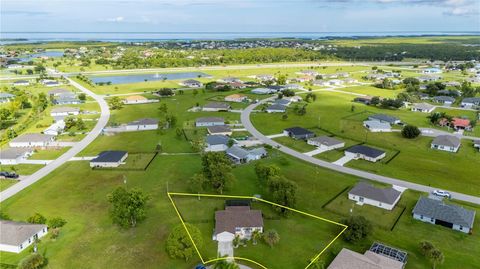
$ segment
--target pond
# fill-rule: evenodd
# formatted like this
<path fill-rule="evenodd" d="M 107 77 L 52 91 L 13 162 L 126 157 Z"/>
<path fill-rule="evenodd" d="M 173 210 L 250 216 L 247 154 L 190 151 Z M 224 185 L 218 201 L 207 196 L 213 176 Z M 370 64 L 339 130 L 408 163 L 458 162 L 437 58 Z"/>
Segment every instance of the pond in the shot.
<path fill-rule="evenodd" d="M 212 76 L 202 72 L 183 72 L 179 73 L 163 73 L 149 74 L 127 75 L 100 76 L 88 76 L 95 84 L 101 83 L 105 83 L 109 82 L 112 84 L 123 84 L 143 82 L 147 81 L 168 80 L 195 79 L 201 77 L 205 78 L 206 77 L 210 77 Z"/>
<path fill-rule="evenodd" d="M 45 51 L 45 52 L 30 54 L 19 58 L 20 61 L 22 62 L 26 62 L 31 61 L 39 57 L 43 57 L 56 58 L 61 57 L 65 54 L 64 53 L 63 51 Z"/>

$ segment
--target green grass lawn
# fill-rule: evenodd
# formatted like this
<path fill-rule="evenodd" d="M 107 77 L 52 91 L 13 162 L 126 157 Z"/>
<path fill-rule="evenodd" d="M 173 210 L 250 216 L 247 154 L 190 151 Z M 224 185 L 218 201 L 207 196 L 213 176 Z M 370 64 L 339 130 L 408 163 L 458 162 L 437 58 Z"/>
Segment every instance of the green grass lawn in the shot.
<path fill-rule="evenodd" d="M 128 156 L 125 164 L 120 166 L 122 167 L 120 168 L 127 169 L 146 169 L 148 165 L 153 159 L 155 157 L 155 153 L 133 153 Z"/>
<path fill-rule="evenodd" d="M 275 141 L 286 146 L 296 150 L 303 153 L 306 152 L 312 151 L 312 150 L 316 149 L 316 147 L 308 144 L 305 140 L 297 140 L 290 137 L 279 137 L 272 139 Z"/>
<path fill-rule="evenodd" d="M 0 165 L 0 170 L 2 171 L 6 171 L 15 172 L 20 175 L 28 175 L 32 174 L 43 167 L 44 167 L 44 165 L 36 164 L 18 164 L 16 165 Z"/>
<path fill-rule="evenodd" d="M 287 120 L 282 120 L 280 115 L 273 115 L 265 113 L 255 113 L 251 115 L 252 121 L 258 130 L 267 135 L 279 133 L 285 128 L 298 125 L 308 129 L 320 128 L 334 134 L 340 139 L 345 138 L 356 141 L 365 142 L 369 145 L 387 150 L 387 155 L 392 154 L 396 151 L 401 151 L 394 159 L 387 164 L 384 162 L 390 158 L 385 158 L 383 162 L 373 163 L 361 160 L 349 162 L 347 166 L 361 169 L 380 174 L 445 189 L 477 195 L 480 191 L 480 187 L 476 170 L 473 168 L 480 165 L 480 159 L 469 141 L 464 141 L 459 153 L 450 153 L 429 149 L 432 138 L 421 137 L 411 140 L 402 138 L 400 133 L 370 133 L 362 125 L 362 121 L 368 118 L 370 114 L 381 113 L 397 116 L 404 122 L 422 127 L 431 127 L 424 113 L 416 113 L 406 110 L 390 110 L 355 104 L 356 109 L 352 112 L 352 96 L 340 93 L 317 92 L 318 97 L 316 102 L 310 103 L 307 107 L 307 115 L 299 116 L 289 111 Z M 316 157 L 332 161 L 341 155 L 335 152 L 327 152 Z M 454 111 L 465 114 L 470 112 L 460 111 Z"/>
<path fill-rule="evenodd" d="M 70 149 L 70 147 L 62 147 L 58 149 L 37 150 L 35 152 L 29 159 L 38 160 L 53 160 L 59 157 Z"/>
<path fill-rule="evenodd" d="M 15 184 L 19 181 L 16 180 L 8 179 L 0 179 L 0 191 L 2 191 Z"/>

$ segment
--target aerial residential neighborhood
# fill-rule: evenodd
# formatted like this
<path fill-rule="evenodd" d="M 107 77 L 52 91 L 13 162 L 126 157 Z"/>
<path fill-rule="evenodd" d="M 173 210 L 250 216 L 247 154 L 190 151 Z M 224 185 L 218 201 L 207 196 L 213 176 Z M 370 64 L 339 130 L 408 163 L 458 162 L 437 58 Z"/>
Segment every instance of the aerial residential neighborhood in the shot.
<path fill-rule="evenodd" d="M 392 1 L 245 1 L 113 1 L 23 1 L 1 0 L 0 15 L 0 269 L 128 268 L 191 269 L 424 269 L 480 269 L 480 8 L 475 0 Z"/>

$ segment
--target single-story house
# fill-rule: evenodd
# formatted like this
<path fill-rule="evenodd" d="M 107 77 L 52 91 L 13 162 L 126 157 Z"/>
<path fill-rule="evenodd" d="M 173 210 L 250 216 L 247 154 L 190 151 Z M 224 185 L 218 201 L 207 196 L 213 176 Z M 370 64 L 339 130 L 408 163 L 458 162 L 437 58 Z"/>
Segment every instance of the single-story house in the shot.
<path fill-rule="evenodd" d="M 263 95 L 276 93 L 277 91 L 273 89 L 265 88 L 256 88 L 250 91 L 252 92 L 250 93 L 254 94 Z"/>
<path fill-rule="evenodd" d="M 74 96 L 74 93 L 71 91 L 67 89 L 61 88 L 56 88 L 58 89 L 50 90 L 48 93 L 48 95 L 57 97 L 58 96 L 65 94 L 68 94 Z"/>
<path fill-rule="evenodd" d="M 471 108 L 475 106 L 480 106 L 480 97 L 471 97 L 469 98 L 464 98 L 461 103 L 461 106 L 465 108 Z"/>
<path fill-rule="evenodd" d="M 342 80 L 337 79 L 333 79 L 328 81 L 329 85 L 336 86 L 341 85 L 345 82 Z"/>
<path fill-rule="evenodd" d="M 313 76 L 304 76 L 296 78 L 296 81 L 299 82 L 306 82 L 314 80 L 316 78 Z"/>
<path fill-rule="evenodd" d="M 435 102 L 440 103 L 446 105 L 450 105 L 454 103 L 455 102 L 455 98 L 448 96 L 435 96 L 431 99 Z"/>
<path fill-rule="evenodd" d="M 328 269 L 403 269 L 405 264 L 399 261 L 385 255 L 379 254 L 368 250 L 363 254 L 361 254 L 345 248 L 343 248 L 337 255 L 327 268 Z"/>
<path fill-rule="evenodd" d="M 420 82 L 430 82 L 437 81 L 441 79 L 442 79 L 442 77 L 438 75 L 429 75 L 425 76 L 421 76 L 417 78 Z"/>
<path fill-rule="evenodd" d="M 391 132 L 391 125 L 387 122 L 382 122 L 374 120 L 363 121 L 363 126 L 370 130 L 372 132 Z"/>
<path fill-rule="evenodd" d="M 214 135 L 221 135 L 230 136 L 232 135 L 232 131 L 230 127 L 225 125 L 220 125 L 216 126 L 211 126 L 207 127 L 207 130 L 209 134 Z"/>
<path fill-rule="evenodd" d="M 411 110 L 411 111 L 416 112 L 431 113 L 435 108 L 436 107 L 427 103 L 416 103 L 412 105 Z"/>
<path fill-rule="evenodd" d="M 371 96 L 361 96 L 363 97 L 358 97 L 354 98 L 354 102 L 362 103 L 368 105 L 370 104 L 373 97 Z"/>
<path fill-rule="evenodd" d="M 224 151 L 228 149 L 228 143 L 230 139 L 228 136 L 222 135 L 207 135 L 206 140 L 206 146 L 205 151 Z"/>
<path fill-rule="evenodd" d="M 457 97 L 461 96 L 462 93 L 458 90 L 444 89 L 445 90 L 441 90 L 437 91 L 437 94 L 440 95 L 453 96 Z"/>
<path fill-rule="evenodd" d="M 228 84 L 231 88 L 236 89 L 243 89 L 247 87 L 248 87 L 248 85 L 244 83 L 238 82 L 230 82 L 232 83 L 227 83 L 227 86 Z"/>
<path fill-rule="evenodd" d="M 263 221 L 262 212 L 259 210 L 253 210 L 248 206 L 226 206 L 224 210 L 215 211 L 215 228 L 213 236 L 213 240 L 221 242 L 230 242 L 237 236 L 241 239 L 250 239 L 254 231 L 263 232 Z"/>
<path fill-rule="evenodd" d="M 362 159 L 373 162 L 376 162 L 386 156 L 386 152 L 381 150 L 366 146 L 362 145 L 355 145 L 345 150 L 345 155 L 351 157 L 355 159 Z"/>
<path fill-rule="evenodd" d="M 66 106 L 62 107 L 56 107 L 51 110 L 50 115 L 53 117 L 64 116 L 75 115 L 79 115 L 80 111 L 80 108 L 76 107 L 69 107 Z"/>
<path fill-rule="evenodd" d="M 328 136 L 318 136 L 320 137 L 315 137 L 307 139 L 307 144 L 315 146 L 326 151 L 344 147 L 345 146 L 345 142 L 336 139 Z"/>
<path fill-rule="evenodd" d="M 282 99 L 289 101 L 290 103 L 294 102 L 298 102 L 302 101 L 302 97 L 301 97 L 297 95 L 293 96 L 284 96 Z"/>
<path fill-rule="evenodd" d="M 421 100 L 429 100 L 430 98 L 430 96 L 428 94 L 424 93 L 417 93 L 418 98 Z"/>
<path fill-rule="evenodd" d="M 103 151 L 95 158 L 90 161 L 90 167 L 117 167 L 124 163 L 128 156 L 128 152 L 124 151 Z"/>
<path fill-rule="evenodd" d="M 9 142 L 10 147 L 46 147 L 50 145 L 50 143 L 54 141 L 55 136 L 53 135 L 44 134 L 36 133 L 27 133 L 19 136 L 15 138 Z"/>
<path fill-rule="evenodd" d="M 43 224 L 35 224 L 20 222 L 5 220 L 0 220 L 0 251 L 10 252 L 15 253 L 19 253 L 35 242 L 35 240 L 43 237 L 48 231 L 47 225 Z"/>
<path fill-rule="evenodd" d="M 13 165 L 21 163 L 19 162 L 26 159 L 34 153 L 34 152 L 33 148 L 16 148 L 8 147 L 1 150 L 0 151 L 0 164 L 3 165 Z"/>
<path fill-rule="evenodd" d="M 301 85 L 293 83 L 289 84 L 284 85 L 284 89 L 297 90 L 303 89 L 303 87 Z"/>
<path fill-rule="evenodd" d="M 30 85 L 30 82 L 27 80 L 16 80 L 18 81 L 14 81 L 13 84 L 15 86 L 26 86 Z"/>
<path fill-rule="evenodd" d="M 413 210 L 413 218 L 427 223 L 440 225 L 449 228 L 466 233 L 470 233 L 474 223 L 475 215 L 475 211 L 463 208 L 463 207 L 451 204 L 445 204 L 443 201 L 421 196 Z"/>
<path fill-rule="evenodd" d="M 225 77 L 223 78 L 218 80 L 218 82 L 227 83 L 243 83 L 243 81 L 238 78 L 234 77 Z"/>
<path fill-rule="evenodd" d="M 324 80 L 315 80 L 311 83 L 315 86 L 328 86 L 330 85 L 328 81 Z"/>
<path fill-rule="evenodd" d="M 268 107 L 267 106 L 266 112 L 269 113 L 282 113 L 286 112 L 287 106 L 282 105 L 278 104 L 273 104 Z"/>
<path fill-rule="evenodd" d="M 255 75 L 254 77 L 258 80 L 263 82 L 264 81 L 270 81 L 275 80 L 275 77 L 273 75 L 265 74 L 261 74 L 259 75 Z"/>
<path fill-rule="evenodd" d="M 232 108 L 231 107 L 229 104 L 220 102 L 210 102 L 202 107 L 202 111 L 211 111 L 215 112 L 224 111 L 228 111 Z"/>
<path fill-rule="evenodd" d="M 82 101 L 76 98 L 69 95 L 61 95 L 54 99 L 53 103 L 57 105 L 61 105 L 76 104 L 81 104 L 82 102 Z"/>
<path fill-rule="evenodd" d="M 427 69 L 423 69 L 422 72 L 424 74 L 437 74 L 442 73 L 442 70 L 439 68 L 425 68 Z"/>
<path fill-rule="evenodd" d="M 385 209 L 392 210 L 399 200 L 401 196 L 401 192 L 391 187 L 387 188 L 378 188 L 372 185 L 362 182 L 360 182 L 348 192 L 348 199 L 356 201 L 360 204 L 366 204 Z"/>
<path fill-rule="evenodd" d="M 254 160 L 258 160 L 266 156 L 267 152 L 263 147 L 251 149 L 245 149 L 241 147 L 234 145 L 226 150 L 226 153 L 229 158 L 236 164 L 245 163 L 247 163 Z"/>
<path fill-rule="evenodd" d="M 358 83 L 358 80 L 353 78 L 347 78 L 343 80 L 344 82 L 345 83 L 349 84 Z"/>
<path fill-rule="evenodd" d="M 288 136 L 295 139 L 301 139 L 306 140 L 310 138 L 315 137 L 315 133 L 311 131 L 304 128 L 298 127 L 292 127 L 283 130 L 283 133 Z"/>
<path fill-rule="evenodd" d="M 450 152 L 457 152 L 460 146 L 461 146 L 461 142 L 460 139 L 454 136 L 450 135 L 440 135 L 436 137 L 435 137 L 433 141 L 431 143 L 431 148 Z"/>
<path fill-rule="evenodd" d="M 62 133 L 65 129 L 65 123 L 63 120 L 59 120 L 57 121 L 56 121 L 46 129 L 43 132 L 44 134 L 57 136 L 58 135 Z"/>
<path fill-rule="evenodd" d="M 196 119 L 195 124 L 196 127 L 201 127 L 216 126 L 220 126 L 225 125 L 225 121 L 224 118 L 220 117 L 201 117 Z"/>
<path fill-rule="evenodd" d="M 124 104 L 140 104 L 149 103 L 149 101 L 146 97 L 139 95 L 133 95 L 131 96 L 127 96 L 123 101 Z"/>
<path fill-rule="evenodd" d="M 127 131 L 131 131 L 148 130 L 157 130 L 158 128 L 158 119 L 150 118 L 145 118 L 137 120 L 127 123 L 126 128 Z"/>
<path fill-rule="evenodd" d="M 181 86 L 183 86 L 191 88 L 199 88 L 203 86 L 203 84 L 199 81 L 191 79 L 187 80 L 186 80 L 180 83 Z"/>
<path fill-rule="evenodd" d="M 300 71 L 295 73 L 301 75 L 312 76 L 314 77 L 320 74 L 316 71 L 312 70 L 302 70 Z"/>
<path fill-rule="evenodd" d="M 4 92 L 0 93 L 0 103 L 4 103 L 8 102 L 12 99 L 15 98 L 15 95 L 8 93 L 2 93 Z"/>
<path fill-rule="evenodd" d="M 238 94 L 233 94 L 225 97 L 224 100 L 227 102 L 235 102 L 239 103 L 244 102 L 248 100 L 248 97 L 246 95 Z"/>
<path fill-rule="evenodd" d="M 61 83 L 55 80 L 43 80 L 41 83 L 46 86 L 49 87 L 53 87 L 60 86 L 61 84 Z"/>
<path fill-rule="evenodd" d="M 401 120 L 393 116 L 382 114 L 375 114 L 367 118 L 372 121 L 377 121 L 392 124 L 390 125 L 396 124 L 400 124 L 401 122 Z"/>
<path fill-rule="evenodd" d="M 472 128 L 471 123 L 469 119 L 457 118 L 453 118 L 451 124 L 454 129 L 458 130 L 462 129 L 463 130 L 471 130 Z"/>
<path fill-rule="evenodd" d="M 290 101 L 286 99 L 276 99 L 274 102 L 274 104 L 286 106 L 289 106 L 290 105 Z"/>

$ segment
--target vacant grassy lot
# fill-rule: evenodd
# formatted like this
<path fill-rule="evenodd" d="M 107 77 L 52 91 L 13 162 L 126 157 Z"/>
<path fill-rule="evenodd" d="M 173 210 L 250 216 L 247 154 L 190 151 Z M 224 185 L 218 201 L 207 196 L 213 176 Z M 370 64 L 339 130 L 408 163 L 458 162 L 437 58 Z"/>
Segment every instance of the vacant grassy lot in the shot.
<path fill-rule="evenodd" d="M 2 171 L 6 171 L 15 172 L 20 175 L 28 175 L 32 174 L 43 167 L 44 167 L 44 165 L 36 164 L 19 164 L 17 165 L 0 165 L 0 170 Z"/>
<path fill-rule="evenodd" d="M 308 144 L 305 140 L 296 140 L 290 137 L 278 137 L 273 139 L 273 140 L 291 148 L 303 153 L 311 151 L 315 149 L 316 149 L 316 147 Z"/>
<path fill-rule="evenodd" d="M 35 153 L 28 159 L 39 160 L 53 160 L 57 158 L 70 149 L 70 147 L 63 147 L 56 149 L 36 150 Z"/>
<path fill-rule="evenodd" d="M 0 179 L 0 191 L 2 191 L 6 189 L 12 185 L 18 182 L 17 180 L 7 179 Z"/>
<path fill-rule="evenodd" d="M 450 153 L 429 149 L 432 138 L 420 137 L 411 140 L 402 138 L 400 133 L 370 133 L 361 124 L 370 114 L 382 113 L 396 116 L 404 122 L 422 127 L 431 127 L 424 113 L 415 113 L 405 110 L 390 110 L 355 104 L 355 109 L 352 113 L 352 96 L 340 93 L 319 92 L 317 101 L 307 106 L 307 115 L 299 116 L 289 111 L 287 120 L 282 120 L 280 115 L 261 113 L 252 114 L 251 118 L 254 124 L 259 131 L 267 135 L 279 133 L 286 127 L 299 126 L 312 129 L 320 128 L 342 138 L 363 142 L 369 145 L 387 150 L 389 152 L 401 151 L 388 165 L 383 162 L 373 163 L 361 160 L 349 162 L 346 166 L 358 168 L 380 174 L 432 186 L 476 195 L 480 193 L 479 178 L 474 167 L 480 166 L 480 159 L 469 141 L 464 140 L 459 153 Z M 337 157 L 339 153 L 327 153 L 325 159 L 331 160 Z M 463 110 L 458 113 L 469 113 Z"/>

